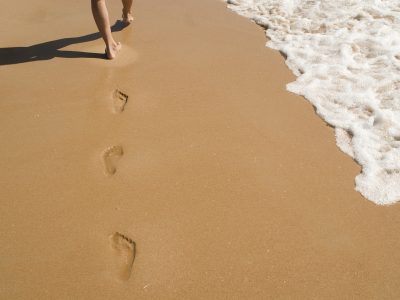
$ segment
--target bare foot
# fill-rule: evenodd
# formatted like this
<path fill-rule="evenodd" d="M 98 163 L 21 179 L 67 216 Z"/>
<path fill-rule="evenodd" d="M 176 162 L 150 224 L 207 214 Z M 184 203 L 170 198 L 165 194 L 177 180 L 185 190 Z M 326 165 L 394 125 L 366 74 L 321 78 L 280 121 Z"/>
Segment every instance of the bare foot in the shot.
<path fill-rule="evenodd" d="M 126 12 L 123 9 L 122 14 L 122 19 L 124 23 L 128 25 L 133 22 L 134 19 L 132 13 L 130 11 Z"/>
<path fill-rule="evenodd" d="M 122 46 L 120 42 L 115 42 L 108 46 L 106 48 L 106 57 L 111 60 L 115 58 L 120 50 L 121 50 Z"/>

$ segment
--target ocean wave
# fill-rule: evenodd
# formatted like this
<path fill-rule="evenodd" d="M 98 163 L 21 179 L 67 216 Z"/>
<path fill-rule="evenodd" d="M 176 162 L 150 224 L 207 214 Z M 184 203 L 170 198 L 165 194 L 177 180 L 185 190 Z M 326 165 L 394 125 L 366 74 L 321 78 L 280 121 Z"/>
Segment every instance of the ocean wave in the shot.
<path fill-rule="evenodd" d="M 269 39 L 266 46 L 281 51 L 285 56 L 287 65 L 297 77 L 297 81 L 287 84 L 287 90 L 303 96 L 314 105 L 318 114 L 329 124 L 335 127 L 337 145 L 344 152 L 356 160 L 362 167 L 362 172 L 356 178 L 356 190 L 368 199 L 380 205 L 392 204 L 400 200 L 400 1 L 386 0 L 325 0 L 321 1 L 301 0 L 227 0 L 228 7 L 241 15 L 251 19 L 264 28 Z"/>

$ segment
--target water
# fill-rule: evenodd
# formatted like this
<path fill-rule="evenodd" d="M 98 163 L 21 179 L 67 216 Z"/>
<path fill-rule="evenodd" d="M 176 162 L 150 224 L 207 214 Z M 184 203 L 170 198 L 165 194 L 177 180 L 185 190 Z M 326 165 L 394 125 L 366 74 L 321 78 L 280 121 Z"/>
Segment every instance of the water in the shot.
<path fill-rule="evenodd" d="M 356 190 L 368 199 L 380 205 L 390 204 L 400 201 L 400 1 L 390 0 L 324 0 L 320 1 L 304 0 L 228 0 L 228 7 L 238 13 L 253 20 L 266 29 L 266 35 L 270 38 L 266 46 L 283 52 L 287 57 L 286 64 L 297 77 L 297 81 L 287 84 L 287 90 L 303 96 L 314 105 L 318 113 L 324 120 L 335 128 L 337 145 L 346 153 L 355 159 L 362 167 L 362 172 L 355 178 Z"/>

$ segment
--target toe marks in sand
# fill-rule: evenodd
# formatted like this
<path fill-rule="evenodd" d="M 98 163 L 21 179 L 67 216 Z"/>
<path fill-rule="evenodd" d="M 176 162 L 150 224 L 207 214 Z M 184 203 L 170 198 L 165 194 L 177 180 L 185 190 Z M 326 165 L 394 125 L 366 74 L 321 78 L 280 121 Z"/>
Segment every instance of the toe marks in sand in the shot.
<path fill-rule="evenodd" d="M 123 154 L 123 150 L 122 146 L 113 146 L 108 148 L 104 151 L 102 156 L 104 164 L 105 172 L 108 175 L 112 175 L 116 173 L 116 167 L 117 161 L 121 158 Z M 129 96 L 118 89 L 115 89 L 112 96 L 113 104 L 113 109 L 114 113 L 121 113 L 124 109 L 127 103 Z"/>
<path fill-rule="evenodd" d="M 113 105 L 114 113 L 119 113 L 123 112 L 126 104 L 127 104 L 129 97 L 129 96 L 118 89 L 116 89 L 113 94 Z"/>
<path fill-rule="evenodd" d="M 136 243 L 128 237 L 118 232 L 116 232 L 109 237 L 111 246 L 114 252 L 115 264 L 115 272 L 119 280 L 126 281 L 131 277 L 133 264 L 136 254 Z M 117 170 L 117 164 L 124 153 L 122 146 L 116 145 L 108 148 L 103 152 L 102 157 L 104 165 L 105 175 L 114 175 Z M 128 100 L 129 96 L 117 89 L 113 92 L 113 107 L 114 113 L 119 113 L 123 112 Z"/>
<path fill-rule="evenodd" d="M 110 243 L 115 255 L 115 260 L 116 272 L 119 279 L 125 281 L 129 279 L 131 275 L 132 271 L 133 264 L 136 254 L 136 244 L 133 240 L 126 236 L 118 232 L 116 232 L 110 236 Z"/>
<path fill-rule="evenodd" d="M 117 170 L 116 167 L 118 161 L 123 155 L 124 154 L 122 146 L 117 145 L 119 146 L 113 146 L 106 149 L 103 153 L 103 161 L 106 175 L 111 175 L 115 174 Z"/>

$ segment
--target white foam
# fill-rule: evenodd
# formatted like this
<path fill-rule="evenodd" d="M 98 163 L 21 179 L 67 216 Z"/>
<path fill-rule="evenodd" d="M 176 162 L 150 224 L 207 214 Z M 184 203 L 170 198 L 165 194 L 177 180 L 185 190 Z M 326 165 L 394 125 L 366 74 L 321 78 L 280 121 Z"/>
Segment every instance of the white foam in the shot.
<path fill-rule="evenodd" d="M 355 159 L 362 167 L 362 173 L 356 177 L 356 189 L 369 200 L 381 205 L 390 204 L 400 201 L 400 1 L 386 0 L 324 0 L 320 1 L 300 0 L 227 0 L 229 8 L 266 28 L 266 33 L 270 40 L 266 46 L 282 51 L 287 57 L 286 63 L 297 77 L 296 81 L 287 85 L 288 90 L 305 97 L 315 106 L 318 114 L 328 123 L 336 128 L 336 141 L 341 150 Z"/>

